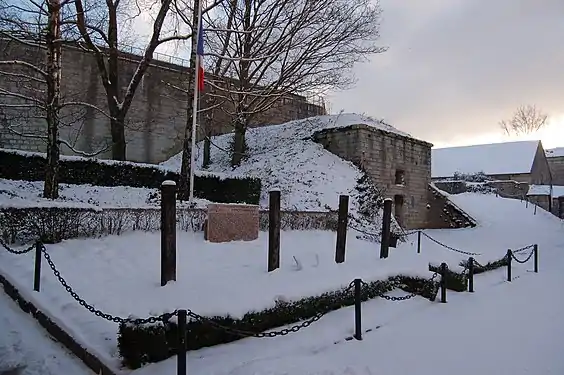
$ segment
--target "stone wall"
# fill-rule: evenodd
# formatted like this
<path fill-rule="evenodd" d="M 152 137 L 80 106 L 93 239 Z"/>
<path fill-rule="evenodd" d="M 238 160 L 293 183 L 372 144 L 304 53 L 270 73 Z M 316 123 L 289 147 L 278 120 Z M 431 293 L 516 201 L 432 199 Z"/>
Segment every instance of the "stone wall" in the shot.
<path fill-rule="evenodd" d="M 477 224 L 472 217 L 450 201 L 445 193 L 435 185 L 431 184 L 428 188 L 428 196 L 427 221 L 424 228 L 429 229 L 458 228 L 473 227 Z"/>
<path fill-rule="evenodd" d="M 427 219 L 428 187 L 431 180 L 431 144 L 426 142 L 403 136 L 365 125 L 354 125 L 349 127 L 325 130 L 315 134 L 313 138 L 331 152 L 344 159 L 352 162 L 366 172 L 376 186 L 385 190 L 385 196 L 394 199 L 394 213 L 401 226 L 408 229 L 425 227 Z M 403 176 L 396 182 L 396 173 Z"/>
<path fill-rule="evenodd" d="M 547 158 L 551 173 L 552 174 L 553 184 L 560 186 L 564 186 L 564 156 L 559 156 L 557 157 L 551 157 Z"/>
<path fill-rule="evenodd" d="M 539 142 L 539 145 L 535 154 L 531 170 L 529 183 L 537 185 L 549 185 L 553 184 L 553 180 L 551 174 L 550 166 L 546 157 L 546 154 L 541 142 Z"/>
<path fill-rule="evenodd" d="M 192 93 L 181 92 L 170 85 L 185 88 L 189 70 L 181 66 L 154 60 L 145 75 L 136 93 L 126 121 L 127 159 L 131 161 L 153 163 L 162 162 L 180 151 L 187 113 L 187 101 L 192 99 Z M 85 101 L 107 112 L 107 102 L 93 54 L 68 46 L 63 50 L 62 94 L 66 100 Z M 81 106 L 76 106 L 63 111 L 62 120 L 69 124 L 61 127 L 61 137 L 69 141 L 82 151 L 93 152 L 108 145 L 110 141 L 109 121 L 105 116 L 94 109 Z M 45 123 L 39 111 L 25 111 L 18 109 L 0 113 L 0 148 L 13 148 L 28 151 L 46 152 L 44 139 L 18 136 L 5 127 L 9 125 L 25 134 L 45 134 Z M 269 111 L 254 119 L 251 126 L 282 123 L 292 120 L 324 114 L 324 108 L 308 103 L 304 96 L 288 95 L 277 102 Z M 0 40 L 0 48 L 5 56 L 26 61 L 35 64 L 41 64 L 44 59 L 45 50 Z M 123 93 L 136 68 L 139 56 L 123 53 L 120 62 L 120 85 Z M 223 110 L 233 111 L 232 106 L 225 104 L 222 109 L 217 107 L 213 114 L 214 120 L 211 126 L 212 134 L 223 134 L 232 130 L 229 117 Z M 18 81 L 10 81 L 3 75 L 0 87 L 27 94 L 38 88 Z M 72 155 L 72 151 L 64 146 L 62 153 Z M 101 154 L 100 158 L 110 158 L 110 151 Z M 203 133 L 198 131 L 198 138 L 202 139 Z M 204 95 L 202 103 L 206 100 Z"/>
<path fill-rule="evenodd" d="M 529 189 L 529 184 L 525 182 L 520 182 L 508 180 L 497 180 L 495 181 L 489 181 L 481 183 L 475 183 L 464 181 L 435 181 L 434 183 L 437 188 L 450 194 L 458 194 L 466 192 L 494 192 L 506 198 L 524 199 Z"/>

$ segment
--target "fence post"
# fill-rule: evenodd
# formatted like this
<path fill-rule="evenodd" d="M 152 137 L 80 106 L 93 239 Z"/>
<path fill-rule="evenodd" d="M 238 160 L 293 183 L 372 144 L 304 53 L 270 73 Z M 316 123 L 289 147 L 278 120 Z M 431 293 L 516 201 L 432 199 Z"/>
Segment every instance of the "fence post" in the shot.
<path fill-rule="evenodd" d="M 469 288 L 469 292 L 473 293 L 474 291 L 474 258 L 472 257 L 471 256 L 468 260 L 468 268 Z"/>
<path fill-rule="evenodd" d="M 447 267 L 448 269 L 447 264 L 443 262 L 440 266 L 441 276 L 441 284 L 440 282 L 441 290 L 441 303 L 445 303 L 447 302 L 446 295 L 446 283 Z"/>
<path fill-rule="evenodd" d="M 280 236 L 281 226 L 280 209 L 281 193 L 277 190 L 272 190 L 269 194 L 269 229 L 268 252 L 268 272 L 278 269 L 280 264 Z"/>
<path fill-rule="evenodd" d="M 346 238 L 347 234 L 348 218 L 348 211 L 349 195 L 340 195 L 339 198 L 338 221 L 337 232 L 336 244 L 335 263 L 343 263 L 345 260 Z"/>
<path fill-rule="evenodd" d="M 186 355 L 187 351 L 186 335 L 187 311 L 182 309 L 178 311 L 178 327 L 177 325 L 178 332 L 178 342 L 177 365 L 177 375 L 186 375 L 187 371 Z"/>
<path fill-rule="evenodd" d="M 176 280 L 176 182 L 169 180 L 165 180 L 161 186 L 161 286 L 165 286 L 168 281 Z"/>
<path fill-rule="evenodd" d="M 537 205 L 535 202 L 534 207 L 534 215 L 536 215 L 537 209 Z"/>
<path fill-rule="evenodd" d="M 510 282 L 511 282 L 512 278 L 511 270 L 512 258 L 512 252 L 510 248 L 509 250 L 508 248 L 506 258 L 507 256 L 507 281 Z"/>
<path fill-rule="evenodd" d="M 392 203 L 392 199 L 388 198 L 384 199 L 383 217 L 382 228 L 381 241 L 380 258 L 387 258 L 389 253 L 389 241 L 390 237 L 391 217 Z"/>
<path fill-rule="evenodd" d="M 419 254 L 421 251 L 421 231 L 420 229 L 417 233 L 417 253 Z"/>
<path fill-rule="evenodd" d="M 355 332 L 354 337 L 358 340 L 362 340 L 361 321 L 361 285 L 362 279 L 355 279 L 354 282 L 355 318 Z"/>
<path fill-rule="evenodd" d="M 538 244 L 535 244 L 533 249 L 534 253 L 534 272 L 537 273 L 538 273 Z"/>
<path fill-rule="evenodd" d="M 40 290 L 40 280 L 41 274 L 42 252 L 41 254 L 42 247 L 42 243 L 38 241 L 37 241 L 35 245 L 35 257 L 34 278 L 34 285 L 33 290 L 39 292 Z"/>

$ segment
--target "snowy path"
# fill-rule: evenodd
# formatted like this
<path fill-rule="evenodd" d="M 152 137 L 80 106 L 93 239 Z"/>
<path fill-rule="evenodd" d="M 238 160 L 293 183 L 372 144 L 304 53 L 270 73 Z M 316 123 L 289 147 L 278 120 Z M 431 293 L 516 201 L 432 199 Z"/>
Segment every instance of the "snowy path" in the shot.
<path fill-rule="evenodd" d="M 89 369 L 67 351 L 58 343 L 53 341 L 32 317 L 22 312 L 16 304 L 0 289 L 0 374 L 9 369 L 25 366 L 24 370 L 13 375 L 89 375 L 93 374 Z"/>
<path fill-rule="evenodd" d="M 188 370 L 195 374 L 236 375 L 395 375 L 401 374 L 440 375 L 483 375 L 492 374 L 533 375 L 564 374 L 564 358 L 562 354 L 564 344 L 564 299 L 559 289 L 564 283 L 564 245 L 560 256 L 545 257 L 539 274 L 532 273 L 530 264 L 515 270 L 513 283 L 504 282 L 505 269 L 481 275 L 476 280 L 476 293 L 449 293 L 447 304 L 432 303 L 420 298 L 405 302 L 389 302 L 379 299 L 363 304 L 363 328 L 381 327 L 365 334 L 362 342 L 342 340 L 352 331 L 353 310 L 348 308 L 329 314 L 308 329 L 292 335 L 268 340 L 250 339 L 188 354 Z M 160 374 L 175 375 L 176 357 L 164 362 L 148 366 L 136 372 L 140 375 Z"/>

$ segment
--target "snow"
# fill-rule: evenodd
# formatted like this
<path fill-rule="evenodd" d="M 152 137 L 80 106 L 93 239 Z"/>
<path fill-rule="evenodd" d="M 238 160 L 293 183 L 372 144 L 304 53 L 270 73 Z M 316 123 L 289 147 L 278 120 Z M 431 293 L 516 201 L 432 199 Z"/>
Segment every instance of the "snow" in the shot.
<path fill-rule="evenodd" d="M 5 374 L 4 371 L 13 370 L 21 367 L 21 372 L 12 375 L 59 375 L 63 374 L 76 375 L 93 374 L 86 366 L 70 353 L 60 344 L 53 341 L 33 317 L 24 313 L 0 288 L 0 324 L 2 331 L 0 338 L 0 374 Z"/>
<path fill-rule="evenodd" d="M 527 196 L 536 195 L 551 195 L 551 186 L 549 185 L 530 185 L 527 194 Z M 552 188 L 552 197 L 558 198 L 559 197 L 564 197 L 564 186 L 557 186 L 553 185 Z"/>
<path fill-rule="evenodd" d="M 282 124 L 248 129 L 246 135 L 247 144 L 250 150 L 248 159 L 243 161 L 239 167 L 232 169 L 230 165 L 230 155 L 224 151 L 229 149 L 234 134 L 229 134 L 213 137 L 211 148 L 211 165 L 207 171 L 233 176 L 256 176 L 262 180 L 261 207 L 268 207 L 268 191 L 275 189 L 281 190 L 282 195 L 282 208 L 303 211 L 325 211 L 338 208 L 338 195 L 343 194 L 351 195 L 352 211 L 356 210 L 354 198 L 356 183 L 361 174 L 357 167 L 326 150 L 311 138 L 315 133 L 326 129 L 339 128 L 357 124 L 362 124 L 409 138 L 409 134 L 400 131 L 391 126 L 369 117 L 356 114 L 341 114 L 314 117 L 309 119 L 293 121 Z M 180 171 L 181 154 L 178 154 L 160 165 L 166 168 Z M 203 142 L 199 142 L 196 157 L 199 167 L 202 168 L 203 156 Z"/>
<path fill-rule="evenodd" d="M 456 173 L 472 174 L 482 172 L 487 175 L 513 174 L 530 173 L 535 155 L 541 141 L 519 141 L 517 142 L 511 142 L 444 148 L 436 148 L 432 149 L 432 178 L 438 178 L 451 177 Z"/>
<path fill-rule="evenodd" d="M 559 148 L 550 149 L 545 151 L 545 153 L 548 158 L 553 157 L 560 157 L 564 156 L 564 147 L 557 147 Z"/>
<path fill-rule="evenodd" d="M 474 374 L 488 365 L 492 373 L 502 373 L 510 366 L 514 375 L 527 374 L 518 369 L 542 365 L 534 374 L 542 374 L 550 366 L 558 373 L 564 366 L 557 348 L 564 344 L 564 324 L 560 319 L 564 306 L 559 289 L 563 282 L 564 230 L 559 219 L 540 209 L 534 216 L 532 206 L 518 200 L 505 199 L 485 194 L 465 193 L 449 197 L 478 222 L 478 227 L 454 230 L 426 230 L 426 234 L 453 248 L 483 254 L 475 257 L 482 264 L 502 258 L 508 248 L 515 249 L 535 243 L 540 247 L 541 273 L 530 274 L 531 264 L 514 266 L 515 282 L 503 286 L 504 269 L 478 276 L 474 295 L 449 293 L 449 303 L 444 305 L 417 298 L 399 303 L 377 299 L 364 304 L 363 322 L 366 328 L 382 327 L 368 334 L 362 343 L 343 341 L 353 328 L 353 315 L 350 307 L 329 314 L 302 332 L 266 341 L 252 339 L 191 352 L 188 361 L 191 372 L 210 374 L 321 374 L 390 373 L 450 374 L 457 365 L 459 374 Z M 163 287 L 159 287 L 159 234 L 141 232 L 95 239 L 65 241 L 47 248 L 62 275 L 82 298 L 105 312 L 124 317 L 131 314 L 142 317 L 186 307 L 202 315 L 229 314 L 237 317 L 251 310 L 259 310 L 273 305 L 277 299 L 292 300 L 345 286 L 358 277 L 370 282 L 400 273 L 430 277 L 427 264 L 445 262 L 453 269 L 468 256 L 447 249 L 423 237 L 421 254 L 416 253 L 416 234 L 390 252 L 390 258 L 380 261 L 378 244 L 361 241 L 348 232 L 346 263 L 339 265 L 334 264 L 335 233 L 323 231 L 288 231 L 281 234 L 281 268 L 270 274 L 266 272 L 267 235 L 263 232 L 257 241 L 214 244 L 204 242 L 200 233 L 177 233 L 178 280 Z M 109 365 L 119 366 L 116 345 L 117 326 L 91 314 L 72 299 L 45 265 L 42 274 L 42 291 L 28 294 L 41 308 L 58 317 L 81 343 L 100 355 Z M 33 254 L 17 256 L 0 251 L 0 271 L 21 289 L 30 290 L 33 271 Z M 175 374 L 176 362 L 172 359 L 137 370 L 136 374 Z M 516 365 L 492 360 L 520 352 Z M 552 342 L 541 356 L 536 350 L 542 342 Z M 399 360 L 397 355 L 400 351 L 409 355 L 414 361 Z M 519 329 L 513 330 L 504 327 L 510 318 Z M 469 344 L 474 348 L 472 354 L 478 361 L 468 360 Z M 446 362 L 437 367 L 438 355 Z M 551 328 L 544 324 L 558 324 Z"/>

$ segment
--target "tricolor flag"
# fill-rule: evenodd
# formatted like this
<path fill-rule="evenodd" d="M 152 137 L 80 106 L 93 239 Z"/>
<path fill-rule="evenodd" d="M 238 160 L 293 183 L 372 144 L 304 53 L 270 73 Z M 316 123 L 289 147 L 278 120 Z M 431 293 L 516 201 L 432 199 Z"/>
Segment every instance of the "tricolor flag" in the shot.
<path fill-rule="evenodd" d="M 204 72 L 203 63 L 204 49 L 203 26 L 203 21 L 200 16 L 199 22 L 199 26 L 197 44 L 197 54 L 198 76 L 198 91 L 204 91 Z"/>

